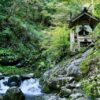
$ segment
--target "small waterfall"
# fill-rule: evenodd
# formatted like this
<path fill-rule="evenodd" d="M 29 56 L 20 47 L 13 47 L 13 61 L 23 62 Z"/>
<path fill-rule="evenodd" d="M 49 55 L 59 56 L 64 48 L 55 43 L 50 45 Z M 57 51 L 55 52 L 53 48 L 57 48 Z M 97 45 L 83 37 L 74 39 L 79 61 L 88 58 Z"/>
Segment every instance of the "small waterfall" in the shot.
<path fill-rule="evenodd" d="M 41 92 L 41 88 L 39 82 L 39 80 L 37 79 L 31 79 L 33 78 L 23 81 L 20 87 L 20 88 L 24 94 L 29 95 L 41 95 L 42 93 Z"/>
<path fill-rule="evenodd" d="M 31 78 L 30 79 L 24 80 L 21 84 L 20 88 L 24 94 L 26 98 L 26 100 L 41 100 L 43 99 L 36 99 L 37 98 L 41 98 L 41 97 L 43 94 L 41 90 L 41 87 L 39 83 L 39 79 L 35 79 Z M 5 77 L 4 79 L 0 80 L 0 94 L 3 95 L 4 95 L 9 88 L 5 83 L 7 83 L 7 82 L 9 78 L 10 77 Z M 34 99 L 33 99 L 33 98 L 34 98 Z"/>
<path fill-rule="evenodd" d="M 8 86 L 3 83 L 6 83 L 8 81 L 8 77 L 3 78 L 5 79 L 0 80 L 0 94 L 5 94 L 6 92 L 9 88 Z"/>
<path fill-rule="evenodd" d="M 47 94 L 42 93 L 41 89 L 41 85 L 39 83 L 39 79 L 35 79 L 31 78 L 23 81 L 22 82 L 19 88 L 21 89 L 24 94 L 26 98 L 26 100 L 49 100 L 46 98 L 49 98 Z M 82 61 L 88 56 L 91 50 L 88 50 L 84 53 L 83 53 L 81 57 L 73 60 L 73 61 L 68 65 L 67 70 L 68 73 L 66 74 L 71 75 L 80 75 L 81 71 L 80 73 L 80 69 L 79 66 Z M 6 92 L 9 88 L 6 84 L 9 78 L 10 77 L 5 77 L 5 78 L 0 80 L 0 94 L 2 94 L 2 95 L 6 93 Z"/>

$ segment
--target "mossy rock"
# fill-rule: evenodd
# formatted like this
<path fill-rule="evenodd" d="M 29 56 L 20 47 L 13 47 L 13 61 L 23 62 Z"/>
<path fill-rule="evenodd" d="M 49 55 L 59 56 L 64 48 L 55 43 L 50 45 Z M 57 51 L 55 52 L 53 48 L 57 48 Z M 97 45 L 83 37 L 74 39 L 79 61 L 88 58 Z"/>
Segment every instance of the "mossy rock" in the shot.
<path fill-rule="evenodd" d="M 86 75 L 89 71 L 89 65 L 87 63 L 83 62 L 81 66 L 81 70 L 83 75 Z"/>
<path fill-rule="evenodd" d="M 99 58 L 100 56 L 100 51 L 97 47 L 95 50 L 93 48 L 89 56 L 81 63 L 80 68 L 82 72 L 83 75 L 87 75 L 87 74 L 91 69 L 94 70 L 96 68 L 94 67 L 99 68 L 100 64 L 99 62 L 100 62 Z"/>
<path fill-rule="evenodd" d="M 24 95 L 20 89 L 16 87 L 11 87 L 11 88 L 7 90 L 6 94 L 4 96 L 3 100 L 25 100 L 25 96 Z"/>
<path fill-rule="evenodd" d="M 34 71 L 34 77 L 40 77 L 41 75 L 41 73 L 38 69 Z"/>
<path fill-rule="evenodd" d="M 51 91 L 48 85 L 44 85 L 43 87 L 43 91 L 46 93 L 50 93 Z"/>

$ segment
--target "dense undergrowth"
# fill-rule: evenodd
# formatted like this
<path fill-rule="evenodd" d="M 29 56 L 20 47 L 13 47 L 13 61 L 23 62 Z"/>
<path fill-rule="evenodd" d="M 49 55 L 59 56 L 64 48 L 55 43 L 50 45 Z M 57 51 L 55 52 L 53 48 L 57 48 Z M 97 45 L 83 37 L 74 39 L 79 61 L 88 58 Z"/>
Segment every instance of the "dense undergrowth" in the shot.
<path fill-rule="evenodd" d="M 69 50 L 69 31 L 70 31 L 68 27 L 67 22 L 69 18 L 71 13 L 72 13 L 72 17 L 73 16 L 80 12 L 83 5 L 85 1 L 91 3 L 88 1 L 74 0 L 25 0 L 17 1 L 19 0 L 2 0 L 4 1 L 0 1 L 0 62 L 1 66 L 0 69 L 3 70 L 2 68 L 4 65 L 4 69 L 5 68 L 9 66 L 15 66 L 19 68 L 28 67 L 35 71 L 37 77 L 38 76 L 39 76 L 41 72 L 53 67 L 56 64 L 66 57 L 69 57 L 73 55 Z M 98 0 L 96 0 L 94 6 L 95 4 L 95 15 L 100 16 L 98 12 L 100 11 L 99 7 L 100 3 Z M 99 29 L 100 25 L 99 24 L 96 30 L 97 36 L 99 36 L 100 29 L 99 31 Z M 9 69 L 13 71 L 13 68 Z M 6 70 L 7 71 L 2 71 L 4 72 L 8 71 Z M 83 70 L 84 72 L 84 67 Z"/>
<path fill-rule="evenodd" d="M 98 41 L 94 44 L 96 45 L 91 49 L 91 52 L 89 56 L 82 62 L 81 66 L 81 70 L 83 75 L 82 81 L 83 87 L 84 92 L 85 90 L 86 95 L 91 97 L 92 100 L 95 100 L 95 97 L 99 97 L 100 95 L 100 91 L 99 87 L 100 77 L 99 78 L 100 72 L 100 40 L 96 40 Z"/>
<path fill-rule="evenodd" d="M 74 16 L 81 12 L 82 8 L 85 3 L 89 3 L 89 10 L 91 13 L 91 0 L 0 0 L 0 73 L 2 73 L 5 75 L 10 75 L 19 74 L 19 75 L 27 73 L 34 73 L 34 77 L 39 77 L 47 70 L 52 68 L 57 65 L 61 65 L 61 67 L 63 67 L 70 64 L 73 60 L 81 57 L 84 51 L 85 53 L 86 49 L 87 48 L 81 48 L 83 49 L 79 52 L 70 52 L 70 41 L 69 36 L 70 30 L 68 26 L 68 22 L 69 18 Z M 82 89 L 87 96 L 94 100 L 95 100 L 95 97 L 99 97 L 100 95 L 98 86 L 100 86 L 100 75 L 99 77 L 100 69 L 100 24 L 98 24 L 94 31 L 95 31 L 95 43 L 93 47 L 89 47 L 91 48 L 91 52 L 86 58 L 80 65 L 80 67 L 82 74 L 80 81 L 82 84 Z M 94 14 L 98 17 L 100 17 L 100 2 L 99 0 L 95 0 L 94 3 Z M 50 91 L 47 85 L 44 91 L 46 92 Z M 57 76 L 56 73 L 55 76 Z"/>

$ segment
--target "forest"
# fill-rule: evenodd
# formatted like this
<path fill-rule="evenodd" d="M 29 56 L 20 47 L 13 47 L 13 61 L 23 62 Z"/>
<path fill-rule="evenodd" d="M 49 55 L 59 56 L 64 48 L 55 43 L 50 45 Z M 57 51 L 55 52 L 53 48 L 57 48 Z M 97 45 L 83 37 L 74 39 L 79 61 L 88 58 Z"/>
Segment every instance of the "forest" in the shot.
<path fill-rule="evenodd" d="M 0 100 L 100 100 L 100 22 L 100 0 L 0 0 Z M 94 19 L 90 24 L 96 24 L 96 25 L 93 31 L 94 33 L 94 41 L 92 45 L 85 46 L 80 48 L 76 47 L 77 44 L 73 44 L 76 49 L 72 51 L 70 49 L 70 32 L 72 31 L 72 27 L 69 27 L 69 24 L 73 21 L 70 21 L 71 19 L 76 20 L 72 18 L 79 16 L 85 8 L 87 8 L 87 11 L 91 19 L 88 18 L 88 20 Z M 98 20 L 97 24 L 95 21 Z M 91 30 L 88 28 L 89 32 Z M 75 24 L 72 25 L 75 26 Z"/>

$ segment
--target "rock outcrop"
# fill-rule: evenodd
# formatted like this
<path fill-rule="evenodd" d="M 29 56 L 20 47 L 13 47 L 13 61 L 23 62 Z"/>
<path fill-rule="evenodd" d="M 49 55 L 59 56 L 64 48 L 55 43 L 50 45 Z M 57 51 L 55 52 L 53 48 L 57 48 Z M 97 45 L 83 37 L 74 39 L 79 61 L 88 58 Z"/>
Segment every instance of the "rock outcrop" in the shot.
<path fill-rule="evenodd" d="M 11 87 L 12 86 L 18 86 L 19 87 L 21 83 L 21 81 L 20 77 L 15 76 L 11 76 L 8 80 L 7 85 Z"/>
<path fill-rule="evenodd" d="M 0 96 L 0 100 L 3 100 L 3 96 L 1 94 Z"/>
<path fill-rule="evenodd" d="M 3 100 L 25 100 L 24 94 L 22 92 L 18 87 L 13 87 L 9 88 L 3 98 Z"/>
<path fill-rule="evenodd" d="M 42 100 L 68 100 L 66 98 L 62 98 L 54 94 L 52 94 L 50 95 L 44 96 Z"/>
<path fill-rule="evenodd" d="M 64 65 L 59 64 L 59 65 L 48 71 L 44 73 L 43 78 L 44 82 L 48 85 L 45 86 L 49 86 L 47 87 L 53 90 L 54 89 L 58 91 L 59 91 L 59 96 L 68 97 L 66 98 L 71 98 L 71 100 L 76 100 L 80 98 L 85 98 L 85 96 L 82 91 L 81 88 L 81 83 L 80 81 L 82 77 L 82 73 L 79 66 L 80 66 L 81 62 L 89 55 L 90 50 L 88 50 L 84 53 L 83 53 L 82 57 L 77 59 L 75 59 L 71 61 L 69 62 L 71 63 L 67 63 Z"/>

